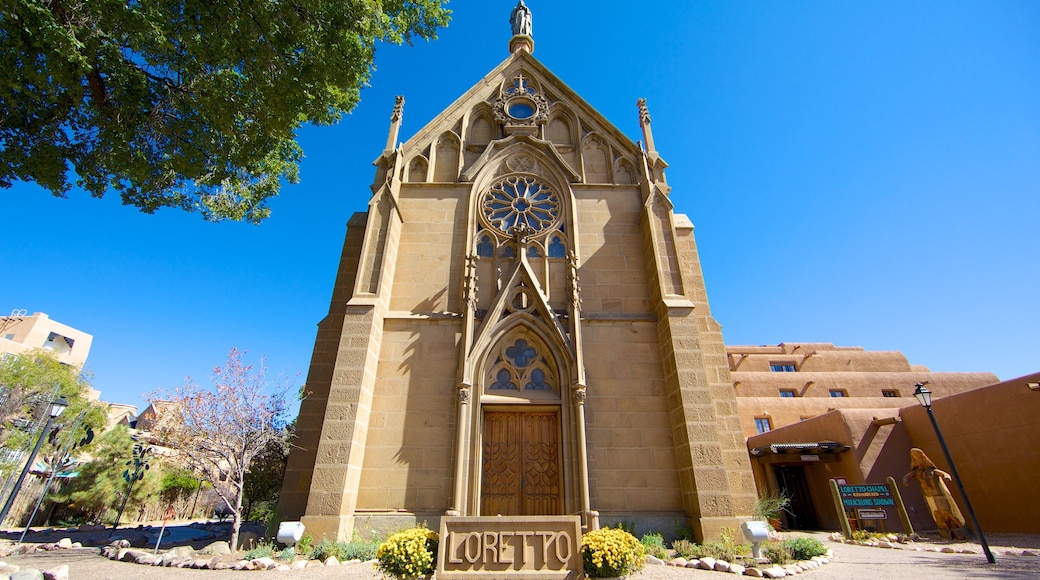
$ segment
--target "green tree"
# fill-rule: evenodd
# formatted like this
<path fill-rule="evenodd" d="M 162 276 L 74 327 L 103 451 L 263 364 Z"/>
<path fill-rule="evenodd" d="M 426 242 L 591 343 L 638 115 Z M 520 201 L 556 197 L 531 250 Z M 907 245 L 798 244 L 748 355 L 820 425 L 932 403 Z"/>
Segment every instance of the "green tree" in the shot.
<path fill-rule="evenodd" d="M 267 200 L 278 193 L 280 180 L 297 181 L 301 150 L 294 138 L 301 124 L 331 125 L 356 106 L 361 88 L 371 76 L 376 42 L 408 43 L 415 37 L 430 39 L 449 19 L 450 11 L 438 0 L 295 0 L 289 1 L 171 0 L 6 0 L 0 8 L 0 185 L 7 188 L 15 179 L 34 182 L 60 197 L 70 189 L 70 171 L 78 177 L 77 184 L 97 198 L 114 189 L 125 203 L 150 213 L 163 206 L 201 212 L 204 219 L 260 221 L 269 215 Z"/>
<path fill-rule="evenodd" d="M 53 354 L 44 350 L 33 350 L 0 358 L 0 445 L 10 449 L 20 449 L 32 444 L 38 434 L 33 429 L 45 415 L 50 404 L 57 396 L 64 396 L 69 405 L 61 417 L 56 422 L 57 432 L 41 452 L 45 455 L 56 449 L 63 449 L 69 438 L 83 439 L 88 429 L 96 432 L 105 426 L 107 418 L 104 406 L 87 398 L 90 387 L 89 379 L 73 367 L 60 363 Z M 76 432 L 71 432 L 81 412 L 84 418 Z M 5 475 L 16 466 L 9 464 L 0 466 Z"/>
<path fill-rule="evenodd" d="M 126 426 L 120 425 L 101 436 L 94 450 L 94 458 L 80 468 L 78 476 L 71 479 L 68 485 L 60 492 L 51 496 L 54 501 L 67 504 L 69 510 L 78 511 L 91 521 L 108 523 L 112 519 L 128 488 L 123 472 L 127 469 L 126 463 L 132 456 L 135 443 Z M 143 479 L 134 485 L 132 495 L 127 503 L 127 510 L 139 507 L 159 491 L 161 479 L 159 470 L 150 469 L 146 471 Z"/>

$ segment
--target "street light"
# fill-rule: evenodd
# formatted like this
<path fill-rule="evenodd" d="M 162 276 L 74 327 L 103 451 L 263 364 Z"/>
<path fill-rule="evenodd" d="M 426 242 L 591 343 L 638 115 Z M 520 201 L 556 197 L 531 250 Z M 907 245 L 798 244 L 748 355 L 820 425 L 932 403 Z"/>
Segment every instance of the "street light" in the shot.
<path fill-rule="evenodd" d="M 974 511 L 957 471 L 931 407 L 931 391 L 926 388 L 923 383 L 917 383 L 915 387 L 914 396 L 926 410 L 937 436 L 940 445 L 950 469 L 953 478 L 965 502 L 966 508 L 975 532 L 978 536 L 987 560 L 991 564 L 995 563 L 995 559 L 991 551 L 980 527 Z"/>
<path fill-rule="evenodd" d="M 7 516 L 33 463 L 45 438 L 47 437 L 54 419 L 61 415 L 64 410 L 68 407 L 68 401 L 62 396 L 52 402 L 48 410 L 48 418 L 36 444 L 0 513 L 0 528 Z"/>

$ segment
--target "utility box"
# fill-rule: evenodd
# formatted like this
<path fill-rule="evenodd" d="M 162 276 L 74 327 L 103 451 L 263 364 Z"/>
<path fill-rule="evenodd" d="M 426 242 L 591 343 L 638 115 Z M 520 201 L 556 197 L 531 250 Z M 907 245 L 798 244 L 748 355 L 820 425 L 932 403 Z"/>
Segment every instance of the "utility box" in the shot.
<path fill-rule="evenodd" d="M 760 558 L 760 543 L 769 540 L 769 526 L 767 522 L 763 521 L 756 521 L 752 520 L 741 523 L 741 529 L 746 539 L 752 543 L 752 553 L 755 558 Z"/>
<path fill-rule="evenodd" d="M 279 543 L 290 546 L 294 546 L 302 537 L 305 527 L 301 522 L 295 521 L 280 522 L 276 538 Z"/>

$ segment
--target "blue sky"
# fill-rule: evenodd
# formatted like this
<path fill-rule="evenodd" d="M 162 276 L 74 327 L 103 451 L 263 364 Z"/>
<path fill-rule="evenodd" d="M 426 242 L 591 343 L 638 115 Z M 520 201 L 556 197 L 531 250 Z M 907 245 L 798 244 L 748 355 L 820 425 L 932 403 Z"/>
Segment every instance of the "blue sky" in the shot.
<path fill-rule="evenodd" d="M 912 362 L 939 371 L 992 371 L 1004 380 L 1040 370 L 1040 244 L 1040 34 L 1040 2 L 681 2 L 655 3 L 529 1 L 534 17 L 535 56 L 634 140 L 639 139 L 636 98 L 647 97 L 658 150 L 667 161 L 675 206 L 693 220 L 712 308 L 728 344 L 774 344 L 784 341 L 816 341 L 904 352 Z M 249 361 L 265 355 L 271 373 L 304 382 L 317 324 L 327 311 L 347 219 L 367 206 L 375 159 L 384 146 L 395 94 L 405 95 L 403 142 L 506 57 L 512 0 L 453 1 L 454 19 L 435 42 L 378 49 L 375 73 L 359 107 L 336 127 L 304 127 L 299 134 L 305 153 L 300 184 L 284 188 L 263 226 L 204 223 L 199 216 L 166 209 L 150 216 L 120 205 L 116 195 L 97 201 L 79 190 L 60 200 L 27 183 L 1 192 L 5 217 L 0 252 L 6 274 L 0 289 L 0 311 L 36 310 L 95 336 L 87 366 L 104 400 L 144 405 L 142 394 L 179 385 L 188 374 L 203 385 L 231 347 L 247 350 Z"/>

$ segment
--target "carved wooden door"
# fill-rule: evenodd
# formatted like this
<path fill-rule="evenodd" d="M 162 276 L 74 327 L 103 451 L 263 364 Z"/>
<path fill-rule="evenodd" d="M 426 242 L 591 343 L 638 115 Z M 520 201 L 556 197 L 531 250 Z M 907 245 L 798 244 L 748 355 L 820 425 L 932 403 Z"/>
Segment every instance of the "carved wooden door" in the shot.
<path fill-rule="evenodd" d="M 559 515 L 561 493 L 559 459 L 558 414 L 554 411 L 514 412 L 485 412 L 483 455 L 482 497 L 481 515 Z"/>

